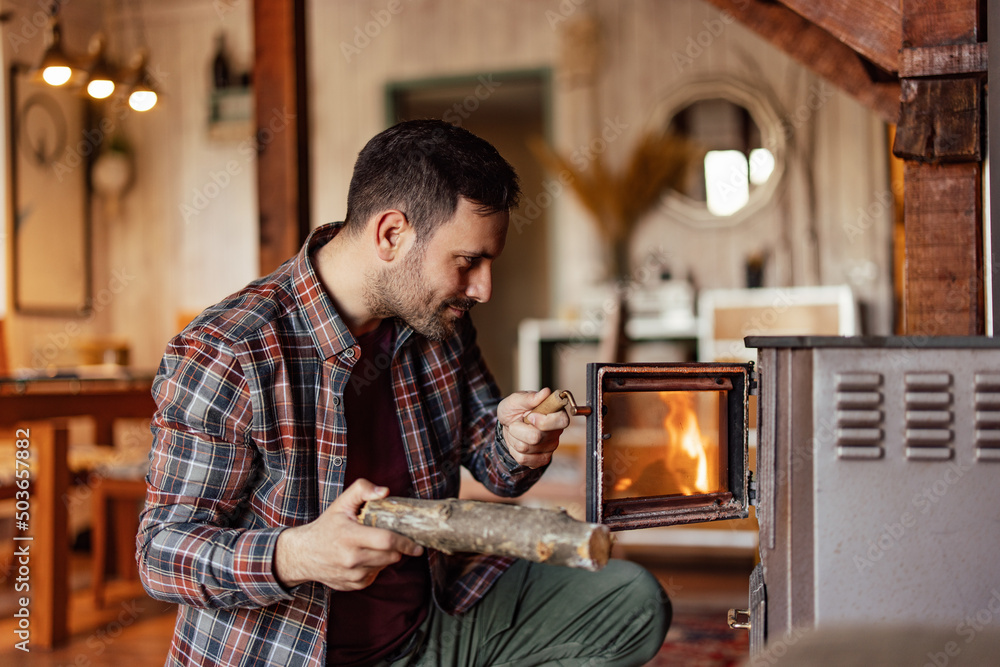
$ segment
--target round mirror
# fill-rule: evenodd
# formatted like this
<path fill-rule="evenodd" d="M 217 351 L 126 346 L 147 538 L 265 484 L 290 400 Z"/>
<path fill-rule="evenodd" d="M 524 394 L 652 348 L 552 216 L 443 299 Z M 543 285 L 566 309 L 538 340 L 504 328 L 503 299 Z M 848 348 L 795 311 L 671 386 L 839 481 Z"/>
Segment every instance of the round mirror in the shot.
<path fill-rule="evenodd" d="M 699 160 L 693 160 L 684 185 L 664 196 L 664 204 L 677 218 L 696 226 L 730 225 L 743 221 L 772 199 L 784 171 L 785 137 L 775 105 L 766 94 L 742 81 L 728 78 L 702 78 L 678 86 L 658 107 L 653 119 L 657 126 L 690 139 L 700 150 Z"/>

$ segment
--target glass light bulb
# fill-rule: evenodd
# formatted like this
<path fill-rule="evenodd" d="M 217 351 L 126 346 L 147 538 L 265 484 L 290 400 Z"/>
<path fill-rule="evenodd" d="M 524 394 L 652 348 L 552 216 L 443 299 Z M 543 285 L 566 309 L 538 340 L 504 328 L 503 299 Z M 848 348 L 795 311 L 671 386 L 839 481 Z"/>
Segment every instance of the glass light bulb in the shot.
<path fill-rule="evenodd" d="M 114 92 L 115 86 L 113 81 L 106 79 L 95 79 L 90 81 L 87 87 L 87 92 L 92 98 L 99 99 L 104 99 L 108 97 Z"/>
<path fill-rule="evenodd" d="M 71 77 L 71 68 L 66 66 L 49 66 L 44 69 L 42 73 L 43 78 L 49 85 L 58 86 L 65 84 Z"/>
<path fill-rule="evenodd" d="M 132 92 L 129 98 L 129 104 L 132 109 L 136 111 L 146 111 L 152 108 L 157 103 L 157 96 L 155 92 L 148 90 L 137 90 Z"/>

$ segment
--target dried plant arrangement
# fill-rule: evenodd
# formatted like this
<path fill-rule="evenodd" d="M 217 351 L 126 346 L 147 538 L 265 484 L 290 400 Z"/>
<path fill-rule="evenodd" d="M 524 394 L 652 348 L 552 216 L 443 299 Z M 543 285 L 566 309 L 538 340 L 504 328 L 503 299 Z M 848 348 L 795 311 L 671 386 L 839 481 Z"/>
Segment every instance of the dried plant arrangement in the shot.
<path fill-rule="evenodd" d="M 659 202 L 668 189 L 683 189 L 691 165 L 704 157 L 704 150 L 689 139 L 675 133 L 647 132 L 637 143 L 620 174 L 613 174 L 605 165 L 601 155 L 596 155 L 584 169 L 580 169 L 569 159 L 561 155 L 540 138 L 532 139 L 529 147 L 543 166 L 566 182 L 594 219 L 599 232 L 612 251 L 611 277 L 619 280 L 628 271 L 628 242 L 639 220 Z"/>

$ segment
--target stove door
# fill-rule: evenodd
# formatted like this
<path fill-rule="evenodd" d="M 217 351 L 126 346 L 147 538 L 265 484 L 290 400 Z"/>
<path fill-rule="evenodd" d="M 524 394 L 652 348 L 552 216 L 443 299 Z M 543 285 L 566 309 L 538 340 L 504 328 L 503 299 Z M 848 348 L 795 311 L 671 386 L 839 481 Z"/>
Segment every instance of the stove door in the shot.
<path fill-rule="evenodd" d="M 588 419 L 587 521 L 607 524 L 613 531 L 748 517 L 749 500 L 747 431 L 748 417 L 748 396 L 753 388 L 753 364 L 691 363 L 664 363 L 656 364 L 588 364 L 588 403 L 593 410 Z"/>

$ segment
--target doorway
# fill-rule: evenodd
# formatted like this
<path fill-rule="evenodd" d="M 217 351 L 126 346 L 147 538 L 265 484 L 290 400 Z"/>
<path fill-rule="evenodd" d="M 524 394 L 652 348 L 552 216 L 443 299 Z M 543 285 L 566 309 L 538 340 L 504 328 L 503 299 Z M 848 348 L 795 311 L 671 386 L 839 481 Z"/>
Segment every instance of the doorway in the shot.
<path fill-rule="evenodd" d="M 532 136 L 549 138 L 551 86 L 551 75 L 547 69 L 523 72 L 494 73 L 389 84 L 387 91 L 388 124 L 410 119 L 437 118 L 465 128 L 493 144 L 518 173 L 522 190 L 522 208 L 528 202 L 540 201 L 545 172 L 528 148 L 528 141 Z M 550 304 L 548 210 L 542 210 L 527 224 L 511 224 L 503 256 L 493 266 L 493 295 L 489 303 L 478 305 L 471 313 L 477 329 L 480 348 L 504 395 L 516 390 L 534 390 L 540 387 L 515 387 L 517 328 L 522 319 L 548 317 Z"/>

